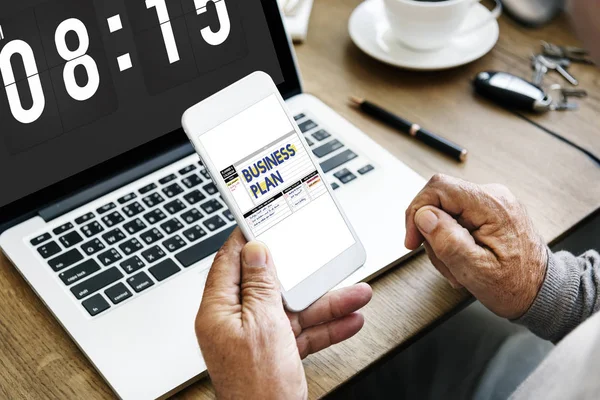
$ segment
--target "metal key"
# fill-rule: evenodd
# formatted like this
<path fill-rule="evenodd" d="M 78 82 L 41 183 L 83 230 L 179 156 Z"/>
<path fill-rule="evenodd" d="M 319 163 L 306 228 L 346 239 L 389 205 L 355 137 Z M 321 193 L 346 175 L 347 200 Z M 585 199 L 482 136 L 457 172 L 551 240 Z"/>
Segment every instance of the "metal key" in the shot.
<path fill-rule="evenodd" d="M 574 103 L 560 103 L 556 104 L 552 104 L 549 109 L 551 110 L 549 111 L 574 111 L 579 109 L 579 108 L 578 104 Z"/>
<path fill-rule="evenodd" d="M 568 58 L 569 60 L 582 63 L 593 64 L 593 61 L 589 57 L 589 52 L 584 49 L 571 46 L 559 46 L 548 42 L 542 41 L 542 50 L 544 55 L 553 57 L 562 58 Z"/>
<path fill-rule="evenodd" d="M 534 69 L 532 81 L 536 86 L 540 86 L 542 82 L 544 77 L 547 73 L 548 69 L 545 65 L 538 61 L 537 57 L 533 55 L 532 60 L 532 68 Z"/>
<path fill-rule="evenodd" d="M 576 86 L 579 84 L 578 80 L 576 79 L 568 72 L 561 66 L 558 63 L 554 62 L 542 55 L 537 55 L 537 60 L 547 68 L 550 69 L 555 70 L 566 80 L 573 85 Z"/>

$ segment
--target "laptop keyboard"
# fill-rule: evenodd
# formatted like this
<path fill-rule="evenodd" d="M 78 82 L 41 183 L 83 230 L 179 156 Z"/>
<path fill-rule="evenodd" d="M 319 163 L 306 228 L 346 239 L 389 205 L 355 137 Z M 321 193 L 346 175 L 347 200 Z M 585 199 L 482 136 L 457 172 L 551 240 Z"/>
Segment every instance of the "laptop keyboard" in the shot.
<path fill-rule="evenodd" d="M 190 162 L 186 166 L 140 187 L 131 186 L 131 192 L 92 211 L 30 239 L 30 243 L 90 316 L 94 317 L 125 301 L 137 296 L 216 252 L 227 238 L 236 225 L 233 215 L 226 207 L 208 173 L 201 162 Z M 375 169 L 368 163 L 356 170 L 347 167 L 350 160 L 360 159 L 358 155 L 304 113 L 294 117 L 325 173 L 331 172 L 330 182 L 335 190 Z"/>

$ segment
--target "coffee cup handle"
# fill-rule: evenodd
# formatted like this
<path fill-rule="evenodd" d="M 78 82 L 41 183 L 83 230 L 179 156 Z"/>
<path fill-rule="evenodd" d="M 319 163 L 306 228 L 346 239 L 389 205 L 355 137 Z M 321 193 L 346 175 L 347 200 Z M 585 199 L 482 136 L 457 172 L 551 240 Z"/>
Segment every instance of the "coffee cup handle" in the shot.
<path fill-rule="evenodd" d="M 502 13 L 503 8 L 500 0 L 495 0 L 496 5 L 494 9 L 490 13 L 487 18 L 483 19 L 478 23 L 474 25 L 461 29 L 458 33 L 458 35 L 466 35 L 474 32 L 480 29 L 489 23 L 493 20 L 498 19 Z M 481 0 L 473 0 L 472 5 L 478 4 Z"/>

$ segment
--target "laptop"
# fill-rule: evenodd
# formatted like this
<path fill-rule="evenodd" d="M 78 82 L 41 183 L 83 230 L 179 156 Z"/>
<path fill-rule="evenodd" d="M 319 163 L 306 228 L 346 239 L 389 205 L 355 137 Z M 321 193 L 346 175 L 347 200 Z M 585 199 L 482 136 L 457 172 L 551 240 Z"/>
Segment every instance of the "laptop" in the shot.
<path fill-rule="evenodd" d="M 181 114 L 189 107 L 257 69 L 273 77 L 367 251 L 367 263 L 340 286 L 370 279 L 409 255 L 403 245 L 405 208 L 425 182 L 421 177 L 314 96 L 303 93 L 299 72 L 276 0 L 23 0 L 3 3 L 0 8 L 0 248 L 119 397 L 126 399 L 149 399 L 167 397 L 205 375 L 206 370 L 194 332 L 194 320 L 213 256 L 234 228 L 234 220 L 180 127 Z"/>

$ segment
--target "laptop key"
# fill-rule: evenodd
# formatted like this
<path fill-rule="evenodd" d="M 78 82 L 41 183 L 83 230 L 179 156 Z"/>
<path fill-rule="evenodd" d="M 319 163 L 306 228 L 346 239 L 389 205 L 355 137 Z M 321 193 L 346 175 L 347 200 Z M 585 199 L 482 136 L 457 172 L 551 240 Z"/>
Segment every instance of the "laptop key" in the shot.
<path fill-rule="evenodd" d="M 102 216 L 102 220 L 107 227 L 111 227 L 120 223 L 124 221 L 124 217 L 117 211 L 116 211 L 112 213 L 103 217 Z"/>
<path fill-rule="evenodd" d="M 178 199 L 169 203 L 165 204 L 164 208 L 165 207 L 166 211 L 173 215 L 183 210 L 187 207 L 183 202 Z"/>
<path fill-rule="evenodd" d="M 183 190 L 179 184 L 175 183 L 171 185 L 162 189 L 163 193 L 168 197 L 170 198 L 174 197 L 183 192 Z"/>
<path fill-rule="evenodd" d="M 127 283 L 131 286 L 136 293 L 138 293 L 154 285 L 154 283 L 148 275 L 144 272 L 141 272 L 127 279 Z"/>
<path fill-rule="evenodd" d="M 201 172 L 201 173 L 204 177 L 204 178 L 208 180 L 212 180 L 210 175 L 208 171 L 205 169 L 204 168 Z"/>
<path fill-rule="evenodd" d="M 86 243 L 81 246 L 82 250 L 88 255 L 90 256 L 104 249 L 105 247 L 98 239 L 94 239 Z"/>
<path fill-rule="evenodd" d="M 305 118 L 305 114 L 301 113 L 295 116 L 294 117 L 295 121 L 297 121 L 303 118 Z"/>
<path fill-rule="evenodd" d="M 346 168 L 343 169 L 335 173 L 334 176 L 338 179 L 340 179 L 346 175 L 351 174 L 351 172 Z"/>
<path fill-rule="evenodd" d="M 147 196 L 142 199 L 148 208 L 151 208 L 163 202 L 164 202 L 164 198 L 158 193 L 155 192 Z"/>
<path fill-rule="evenodd" d="M 232 226 L 203 241 L 198 243 L 179 253 L 175 257 L 185 268 L 189 267 L 197 262 L 218 251 L 218 250 L 223 244 L 229 236 L 235 227 L 236 226 Z"/>
<path fill-rule="evenodd" d="M 210 195 L 213 195 L 217 193 L 218 191 L 214 183 L 212 182 L 204 186 L 203 185 L 203 189 Z"/>
<path fill-rule="evenodd" d="M 196 166 L 192 164 L 178 171 L 180 175 L 185 175 L 196 169 Z"/>
<path fill-rule="evenodd" d="M 186 243 L 179 235 L 175 235 L 175 236 L 167 240 L 162 243 L 165 248 L 170 252 L 172 252 L 176 251 L 180 249 L 186 245 Z"/>
<path fill-rule="evenodd" d="M 363 175 L 375 169 L 374 168 L 371 164 L 369 164 L 359 169 L 358 172 L 359 174 Z"/>
<path fill-rule="evenodd" d="M 235 221 L 235 217 L 234 217 L 229 209 L 228 209 L 224 211 L 223 214 L 229 221 Z"/>
<path fill-rule="evenodd" d="M 314 144 L 314 143 L 310 138 L 306 137 L 305 138 L 305 139 L 307 143 L 309 146 L 313 146 Z"/>
<path fill-rule="evenodd" d="M 103 214 L 115 208 L 116 206 L 115 204 L 111 202 L 97 209 L 97 213 L 99 214 Z"/>
<path fill-rule="evenodd" d="M 171 174 L 159 180 L 159 183 L 163 185 L 168 183 L 176 179 L 177 178 L 175 174 Z"/>
<path fill-rule="evenodd" d="M 336 139 L 334 139 L 323 145 L 312 150 L 315 155 L 320 158 L 321 158 L 343 147 L 344 145 Z"/>
<path fill-rule="evenodd" d="M 102 235 L 102 238 L 110 245 L 115 244 L 125 239 L 125 234 L 118 228 L 116 228 Z"/>
<path fill-rule="evenodd" d="M 184 199 L 191 205 L 193 205 L 205 199 L 207 197 L 198 190 L 195 190 L 183 196 Z"/>
<path fill-rule="evenodd" d="M 71 223 L 67 223 L 63 225 L 54 229 L 53 232 L 55 235 L 59 235 L 73 228 L 73 224 Z"/>
<path fill-rule="evenodd" d="M 183 225 L 176 219 L 178 218 L 174 218 L 170 220 L 162 224 L 161 223 L 161 227 L 167 234 L 171 234 L 183 228 Z"/>
<path fill-rule="evenodd" d="M 37 249 L 38 253 L 45 259 L 52 257 L 54 255 L 58 254 L 61 250 L 60 246 L 59 246 L 56 242 L 52 241 L 43 245 Z"/>
<path fill-rule="evenodd" d="M 51 238 L 51 235 L 49 233 L 45 233 L 33 239 L 31 239 L 30 243 L 34 246 L 40 245 L 41 244 L 47 241 Z"/>
<path fill-rule="evenodd" d="M 98 255 L 98 258 L 100 261 L 104 266 L 108 266 L 123 258 L 122 257 L 121 254 L 115 249 L 109 249 L 109 250 Z"/>
<path fill-rule="evenodd" d="M 92 317 L 95 316 L 111 307 L 106 300 L 99 294 L 98 294 L 82 302 L 82 304 L 84 307 Z"/>
<path fill-rule="evenodd" d="M 73 249 L 56 257 L 48 261 L 49 266 L 56 272 L 66 268 L 82 260 L 83 260 L 83 255 L 77 249 Z"/>
<path fill-rule="evenodd" d="M 65 248 L 68 248 L 73 246 L 83 241 L 83 239 L 80 234 L 76 231 L 72 231 L 61 237 L 59 239 Z"/>
<path fill-rule="evenodd" d="M 115 267 L 114 267 L 95 275 L 71 288 L 71 291 L 77 299 L 81 299 L 90 295 L 108 286 L 122 278 L 124 275 Z"/>
<path fill-rule="evenodd" d="M 318 131 L 312 134 L 312 135 L 315 139 L 319 141 L 323 141 L 325 139 L 330 137 L 331 135 L 326 131 L 322 129 Z"/>
<path fill-rule="evenodd" d="M 88 259 L 88 260 L 70 269 L 59 274 L 59 278 L 63 281 L 64 284 L 68 286 L 77 282 L 83 279 L 100 270 L 101 268 L 98 264 L 94 259 Z"/>
<path fill-rule="evenodd" d="M 355 174 L 350 173 L 346 175 L 345 175 L 341 178 L 340 179 L 341 182 L 345 184 L 350 183 L 348 182 L 352 181 L 357 178 Z"/>
<path fill-rule="evenodd" d="M 80 225 L 94 218 L 94 214 L 90 212 L 81 216 L 74 220 L 78 225 Z"/>
<path fill-rule="evenodd" d="M 308 131 L 317 127 L 319 126 L 313 121 L 309 119 L 299 125 L 299 127 L 302 132 L 302 133 L 306 133 Z"/>
<path fill-rule="evenodd" d="M 146 265 L 138 256 L 134 256 L 130 258 L 129 258 L 121 263 L 122 264 L 119 264 L 123 270 L 129 274 L 133 274 L 136 271 L 145 267 Z"/>
<path fill-rule="evenodd" d="M 153 225 L 165 219 L 166 219 L 166 215 L 163 211 L 159 209 L 155 209 L 147 213 L 143 216 L 146 221 L 150 224 Z"/>
<path fill-rule="evenodd" d="M 145 210 L 144 209 L 137 201 L 123 207 L 122 210 L 129 218 L 133 217 L 143 212 Z"/>
<path fill-rule="evenodd" d="M 120 244 L 119 247 L 124 254 L 126 255 L 130 255 L 143 248 L 143 246 L 136 238 L 132 238 L 132 239 L 126 241 Z"/>
<path fill-rule="evenodd" d="M 145 251 L 141 253 L 144 258 L 148 263 L 152 263 L 157 261 L 166 256 L 166 254 L 160 247 L 156 246 L 154 246 Z"/>
<path fill-rule="evenodd" d="M 156 184 L 152 183 L 150 184 L 145 186 L 139 189 L 138 192 L 143 195 L 157 188 Z"/>
<path fill-rule="evenodd" d="M 200 206 L 204 211 L 207 214 L 211 214 L 223 208 L 223 205 L 216 200 L 215 199 L 211 199 L 204 203 Z"/>
<path fill-rule="evenodd" d="M 136 218 L 136 219 L 123 225 L 124 229 L 130 234 L 132 235 L 137 233 L 146 228 L 147 226 L 145 223 L 138 218 Z"/>
<path fill-rule="evenodd" d="M 86 237 L 90 238 L 91 237 L 103 231 L 104 231 L 104 229 L 100 224 L 98 221 L 94 221 L 89 224 L 82 227 L 82 231 Z"/>
<path fill-rule="evenodd" d="M 337 183 L 333 182 L 331 185 L 333 189 L 334 190 L 338 189 L 340 187 Z"/>
<path fill-rule="evenodd" d="M 164 237 L 160 231 L 156 228 L 151 228 L 151 229 L 141 234 L 140 236 L 145 243 L 149 245 L 154 243 L 158 241 Z"/>
<path fill-rule="evenodd" d="M 188 188 L 192 188 L 202 183 L 204 181 L 197 174 L 193 174 L 186 177 L 182 180 L 182 183 Z"/>
<path fill-rule="evenodd" d="M 203 218 L 203 214 L 198 210 L 194 208 L 180 215 L 180 216 L 187 224 L 191 224 Z"/>
<path fill-rule="evenodd" d="M 182 269 L 176 265 L 172 259 L 166 259 L 160 263 L 150 268 L 149 267 L 149 271 L 156 280 L 160 282 L 166 279 L 180 271 Z"/>
<path fill-rule="evenodd" d="M 105 294 L 114 305 L 118 304 L 132 296 L 132 294 L 123 283 L 118 283 L 113 286 L 106 290 L 105 289 Z"/>
<path fill-rule="evenodd" d="M 351 150 L 346 150 L 341 153 L 321 163 L 320 165 L 324 173 L 326 173 L 340 166 L 353 159 L 359 156 Z"/>
<path fill-rule="evenodd" d="M 138 196 L 134 193 L 130 193 L 118 199 L 117 202 L 120 204 L 124 204 L 136 198 Z"/>
<path fill-rule="evenodd" d="M 183 235 L 191 242 L 197 241 L 198 240 L 202 237 L 206 235 L 206 233 L 199 225 L 195 225 L 195 226 L 183 232 Z"/>
<path fill-rule="evenodd" d="M 227 223 L 221 218 L 217 215 L 203 222 L 204 226 L 206 226 L 210 231 L 214 231 L 226 225 Z"/>

